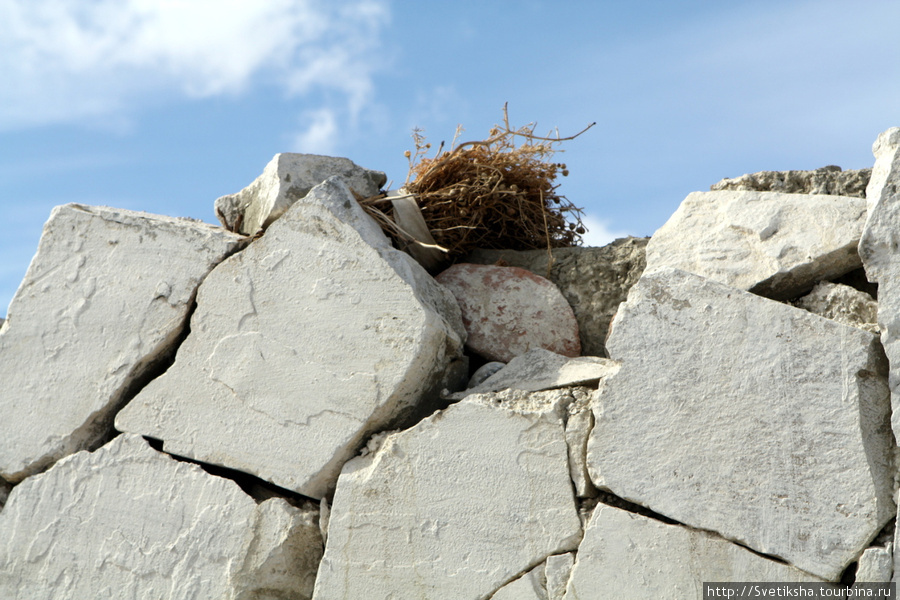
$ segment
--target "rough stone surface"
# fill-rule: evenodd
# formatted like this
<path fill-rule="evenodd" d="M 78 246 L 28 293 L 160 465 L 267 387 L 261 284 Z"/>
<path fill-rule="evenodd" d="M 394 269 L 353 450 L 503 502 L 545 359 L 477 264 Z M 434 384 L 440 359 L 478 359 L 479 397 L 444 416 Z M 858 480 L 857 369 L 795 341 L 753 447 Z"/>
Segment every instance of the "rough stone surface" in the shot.
<path fill-rule="evenodd" d="M 461 600 L 484 598 L 549 555 L 574 550 L 581 539 L 581 529 L 568 472 L 562 414 L 567 398 L 557 390 L 530 394 L 521 392 L 472 396 L 428 418 L 408 430 L 386 436 L 377 452 L 348 462 L 341 473 L 333 504 L 325 555 L 319 570 L 314 597 L 319 600 L 414 598 Z"/>
<path fill-rule="evenodd" d="M 487 393 L 510 389 L 526 391 L 540 391 L 568 386 L 591 385 L 596 386 L 601 379 L 611 376 L 618 370 L 618 366 L 611 360 L 598 357 L 568 357 L 540 348 L 528 351 L 514 358 L 506 365 L 475 387 L 450 395 L 457 400 L 474 393 Z"/>
<path fill-rule="evenodd" d="M 198 285 L 216 264 L 242 245 L 240 237 L 199 222 L 116 209 L 70 204 L 54 208 L 43 232 L 38 250 L 10 306 L 8 319 L 0 331 L 0 380 L 4 381 L 0 402 L 0 476 L 14 483 L 45 468 L 58 459 L 79 450 L 98 446 L 109 430 L 114 412 L 127 397 L 131 387 L 172 350 L 184 327 Z"/>
<path fill-rule="evenodd" d="M 888 360 L 892 366 L 889 378 L 892 395 L 894 435 L 900 439 L 900 345 L 900 250 L 900 194 L 900 128 L 892 128 L 882 133 L 873 145 L 873 150 L 876 160 L 871 181 L 867 190 L 867 200 L 869 204 L 868 218 L 859 245 L 859 251 L 869 280 L 877 282 L 879 303 L 878 322 L 881 332 L 881 338 Z"/>
<path fill-rule="evenodd" d="M 888 543 L 888 547 L 877 547 L 867 548 L 859 559 L 856 574 L 855 581 L 859 583 L 872 582 L 870 583 L 885 582 L 890 582 L 894 571 L 893 543 Z"/>
<path fill-rule="evenodd" d="M 521 577 L 504 586 L 491 596 L 491 600 L 547 600 L 547 596 L 545 587 L 544 564 L 542 563 Z"/>
<path fill-rule="evenodd" d="M 452 384 L 446 381 L 460 364 L 464 333 L 455 300 L 408 255 L 392 248 L 378 226 L 362 210 L 340 178 L 331 178 L 308 194 L 269 228 L 264 236 L 214 270 L 200 288 L 190 334 L 178 351 L 173 367 L 151 383 L 116 417 L 116 428 L 163 440 L 167 452 L 248 472 L 317 500 L 332 490 L 341 467 L 371 434 L 428 410 L 422 403 Z"/>
<path fill-rule="evenodd" d="M 590 395 L 586 393 L 578 394 L 576 389 L 572 391 L 576 398 L 568 407 L 568 417 L 566 423 L 565 435 L 568 447 L 570 475 L 578 498 L 588 498 L 597 496 L 597 490 L 591 480 L 587 466 L 587 447 L 590 435 L 594 425 L 593 409 Z"/>
<path fill-rule="evenodd" d="M 877 334 L 879 333 L 877 322 L 878 303 L 867 293 L 857 290 L 849 286 L 827 282 L 819 282 L 810 293 L 794 302 L 795 306 L 830 319 Z"/>
<path fill-rule="evenodd" d="M 515 357 L 535 348 L 543 348 L 567 356 L 578 356 L 581 350 L 577 323 L 571 308 L 556 286 L 548 280 L 521 268 L 459 263 L 437 275 L 436 280 L 451 291 L 458 301 L 468 337 L 467 348 L 491 361 L 508 362 Z"/>
<path fill-rule="evenodd" d="M 836 278 L 859 267 L 861 263 L 856 249 L 866 217 L 866 199 L 839 196 L 784 194 L 769 192 L 722 191 L 718 192 L 696 192 L 688 195 L 673 215 L 652 237 L 647 247 L 647 271 L 673 267 L 767 297 L 782 300 L 793 298 L 810 290 L 816 282 Z"/>
<path fill-rule="evenodd" d="M 572 308 L 579 326 L 582 354 L 603 357 L 607 356 L 605 345 L 609 324 L 621 302 L 625 300 L 629 289 L 639 278 L 645 266 L 645 250 L 648 238 L 623 238 L 601 248 L 585 247 L 552 249 L 552 262 L 546 250 L 521 251 L 507 250 L 476 250 L 465 260 L 470 263 L 485 264 L 501 264 L 523 268 L 548 279 L 556 284 Z"/>
<path fill-rule="evenodd" d="M 340 176 L 354 193 L 363 198 L 376 195 L 387 180 L 384 173 L 361 168 L 348 159 L 306 154 L 281 153 L 275 156 L 264 169 L 263 173 L 246 188 L 237 193 L 220 197 L 215 203 L 216 214 L 223 226 L 229 230 L 251 235 L 268 226 L 285 212 L 292 204 L 301 199 L 316 186 L 333 176 Z"/>
<path fill-rule="evenodd" d="M 609 506 L 599 505 L 587 525 L 564 600 L 593 600 L 599 597 L 621 600 L 643 600 L 647 598 L 697 599 L 704 597 L 702 582 L 796 582 L 821 580 L 790 566 L 762 557 L 718 536 L 678 525 L 671 525 Z"/>
<path fill-rule="evenodd" d="M 314 567 L 323 549 L 311 516 L 302 514 L 278 498 L 258 505 L 233 482 L 207 474 L 197 466 L 178 462 L 151 449 L 139 436 L 123 435 L 93 453 L 81 452 L 61 460 L 46 473 L 29 478 L 15 488 L 0 518 L 0 597 L 11 600 L 54 600 L 60 598 L 165 598 L 174 600 L 204 598 L 247 600 L 255 598 L 308 598 Z"/>
<path fill-rule="evenodd" d="M 804 194 L 837 195 L 862 198 L 866 198 L 866 191 L 872 172 L 871 168 L 843 171 L 839 166 L 827 166 L 813 171 L 766 171 L 743 175 L 737 178 L 723 180 L 711 186 L 712 191 L 734 190 L 739 191 L 757 191 Z"/>
<path fill-rule="evenodd" d="M 545 576 L 547 600 L 563 600 L 572 569 L 575 561 L 575 553 L 566 553 L 549 557 L 545 563 Z"/>
<path fill-rule="evenodd" d="M 893 495 L 893 442 L 889 425 L 890 407 L 884 377 L 886 365 L 876 336 L 676 269 L 645 273 L 615 317 L 608 345 L 612 357 L 622 363 L 619 372 L 602 385 L 589 444 L 588 466 L 594 485 L 687 525 L 715 531 L 763 553 L 778 556 L 808 572 L 833 581 L 895 514 Z"/>

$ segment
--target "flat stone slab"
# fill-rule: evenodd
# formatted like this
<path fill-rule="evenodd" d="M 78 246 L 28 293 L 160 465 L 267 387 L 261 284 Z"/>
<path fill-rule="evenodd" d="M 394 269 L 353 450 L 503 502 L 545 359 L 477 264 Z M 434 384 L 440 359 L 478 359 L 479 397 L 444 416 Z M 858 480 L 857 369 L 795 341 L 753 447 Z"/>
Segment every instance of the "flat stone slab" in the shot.
<path fill-rule="evenodd" d="M 527 251 L 478 249 L 466 258 L 466 262 L 480 264 L 502 264 L 526 269 L 537 275 L 547 278 L 557 286 L 572 308 L 579 327 L 582 355 L 607 357 L 605 345 L 609 324 L 615 313 L 619 304 L 625 300 L 629 289 L 637 281 L 645 266 L 645 250 L 648 238 L 621 238 L 603 247 L 578 247 L 553 249 L 549 257 L 547 250 L 531 250 Z"/>
<path fill-rule="evenodd" d="M 771 192 L 736 191 L 696 192 L 689 195 L 670 218 L 653 236 L 647 246 L 647 271 L 673 267 L 767 297 L 781 300 L 790 299 L 810 290 L 816 282 L 836 278 L 859 267 L 861 263 L 856 249 L 866 217 L 866 199 L 829 195 L 786 194 Z"/>
<path fill-rule="evenodd" d="M 491 395 L 473 395 L 407 430 L 387 435 L 376 452 L 348 462 L 341 473 L 334 499 L 325 554 L 318 575 L 314 597 L 318 600 L 416 598 L 464 600 L 486 598 L 512 579 L 552 555 L 576 549 L 582 531 L 569 478 L 563 424 L 560 414 L 565 408 L 560 391 L 521 393 L 521 400 Z"/>
<path fill-rule="evenodd" d="M 823 580 L 792 567 L 760 556 L 719 536 L 677 525 L 671 525 L 609 506 L 598 505 L 586 527 L 584 539 L 579 548 L 564 600 L 593 600 L 599 597 L 627 600 L 643 600 L 647 598 L 670 598 L 699 599 L 704 597 L 703 582 L 819 582 Z"/>
<path fill-rule="evenodd" d="M 668 269 L 643 275 L 614 319 L 608 345 L 612 357 L 622 364 L 618 374 L 604 381 L 595 404 L 595 423 L 588 445 L 588 468 L 594 485 L 684 524 L 717 532 L 764 554 L 777 556 L 814 575 L 834 581 L 895 514 L 893 451 L 884 358 L 875 335 L 678 270 Z"/>
<path fill-rule="evenodd" d="M 611 360 L 597 357 L 567 357 L 538 347 L 514 358 L 506 365 L 475 387 L 450 395 L 451 398 L 460 399 L 471 394 L 496 392 L 506 389 L 529 391 L 540 391 L 571 386 L 596 386 L 601 379 L 613 375 L 618 369 L 618 365 Z"/>
<path fill-rule="evenodd" d="M 304 512 L 276 498 L 258 505 L 232 481 L 210 475 L 194 464 L 180 463 L 150 448 L 140 437 L 125 434 L 93 453 L 80 452 L 62 460 L 45 473 L 29 478 L 14 489 L 0 519 L 0 597 L 12 600 L 55 600 L 59 598 L 165 598 L 175 600 L 203 598 L 310 597 L 315 569 L 322 552 L 315 511 Z"/>
<path fill-rule="evenodd" d="M 221 197 L 215 201 L 215 212 L 223 226 L 227 229 L 249 235 L 253 235 L 265 228 L 286 212 L 291 205 L 305 196 L 316 186 L 333 176 L 341 177 L 346 185 L 362 199 L 377 194 L 387 180 L 385 173 L 365 169 L 344 158 L 305 154 L 279 153 L 269 162 L 261 175 L 247 187 L 237 193 Z"/>
<path fill-rule="evenodd" d="M 318 499 L 332 491 L 341 467 L 373 432 L 391 428 L 428 408 L 421 404 L 435 398 L 459 365 L 465 336 L 455 299 L 406 254 L 392 248 L 377 224 L 361 210 L 348 187 L 337 177 L 318 186 L 267 229 L 265 235 L 215 269 L 200 288 L 190 334 L 179 349 L 174 365 L 140 392 L 116 418 L 116 428 L 163 440 L 167 452 L 251 473 L 287 489 Z"/>
<path fill-rule="evenodd" d="M 515 357 L 535 348 L 543 348 L 569 357 L 581 355 L 578 326 L 571 308 L 556 286 L 551 282 L 526 270 L 514 267 L 505 267 L 459 263 L 442 272 L 436 277 L 437 281 L 451 291 L 458 301 L 468 336 L 467 346 L 470 350 L 491 361 L 508 362 Z"/>
<path fill-rule="evenodd" d="M 244 245 L 240 237 L 203 223 L 125 210 L 69 204 L 54 208 L 46 225 L 36 254 L 10 306 L 8 319 L 0 332 L 0 376 L 4 390 L 0 403 L 0 476 L 14 483 L 45 468 L 58 459 L 79 450 L 94 447 L 111 429 L 112 417 L 129 392 L 129 388 L 172 351 L 184 327 L 199 284 L 215 265 Z"/>

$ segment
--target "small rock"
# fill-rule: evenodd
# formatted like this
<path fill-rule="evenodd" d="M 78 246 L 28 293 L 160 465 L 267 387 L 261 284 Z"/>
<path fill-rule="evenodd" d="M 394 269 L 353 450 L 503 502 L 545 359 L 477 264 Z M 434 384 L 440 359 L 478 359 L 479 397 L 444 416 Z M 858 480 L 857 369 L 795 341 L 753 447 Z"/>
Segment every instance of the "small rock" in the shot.
<path fill-rule="evenodd" d="M 547 600 L 563 600 L 565 595 L 566 589 L 575 560 L 575 553 L 566 553 L 549 557 L 545 562 L 545 575 Z"/>
<path fill-rule="evenodd" d="M 894 570 L 893 544 L 889 542 L 887 547 L 873 547 L 867 548 L 859 559 L 855 580 L 858 583 L 882 583 L 891 581 Z"/>
<path fill-rule="evenodd" d="M 619 368 L 612 360 L 596 357 L 568 357 L 540 348 L 528 351 L 514 358 L 479 385 L 451 395 L 452 399 L 460 399 L 471 394 L 495 392 L 507 389 L 527 391 L 539 391 L 572 386 L 596 386 L 601 379 L 612 376 Z"/>
<path fill-rule="evenodd" d="M 595 402 L 595 423 L 588 446 L 588 468 L 594 485 L 689 526 L 715 531 L 762 553 L 778 556 L 799 568 L 832 581 L 859 556 L 885 524 L 895 516 L 893 449 L 884 357 L 875 335 L 675 269 L 645 273 L 615 317 L 608 345 L 612 357 L 622 364 L 617 374 L 605 381 Z"/>
<path fill-rule="evenodd" d="M 569 478 L 562 417 L 566 398 L 559 391 L 471 396 L 407 430 L 387 436 L 377 453 L 351 460 L 343 468 L 334 497 L 325 554 L 318 575 L 314 599 L 355 598 L 382 600 L 390 598 L 421 598 L 464 600 L 485 598 L 513 578 L 553 554 L 575 550 L 582 533 Z"/>
<path fill-rule="evenodd" d="M 814 582 L 822 580 L 792 567 L 760 556 L 738 545 L 707 532 L 676 525 L 671 525 L 609 506 L 599 505 L 593 513 L 578 552 L 564 600 L 592 600 L 599 597 L 627 600 L 650 598 L 697 599 L 704 597 L 703 582 Z"/>
<path fill-rule="evenodd" d="M 827 318 L 877 334 L 879 333 L 877 322 L 878 303 L 868 294 L 845 285 L 826 282 L 819 282 L 809 294 L 798 299 L 793 304 L 798 307 Z"/>
<path fill-rule="evenodd" d="M 652 237 L 647 247 L 647 272 L 670 266 L 773 299 L 787 300 L 809 291 L 816 282 L 836 278 L 861 266 L 857 246 L 866 217 L 866 200 L 840 196 L 788 194 L 769 192 L 720 191 L 716 192 L 696 192 L 688 195 L 673 215 Z"/>
<path fill-rule="evenodd" d="M 578 247 L 553 249 L 549 256 L 546 250 L 517 251 L 511 250 L 477 250 L 467 257 L 466 262 L 480 264 L 502 264 L 526 269 L 537 275 L 547 278 L 557 286 L 572 308 L 578 324 L 583 355 L 606 357 L 605 343 L 609 325 L 620 303 L 624 301 L 631 286 L 638 280 L 645 266 L 645 250 L 648 238 L 632 238 L 619 239 L 603 247 Z"/>
<path fill-rule="evenodd" d="M 163 440 L 167 452 L 247 472 L 317 500 L 330 493 L 342 466 L 372 434 L 431 412 L 443 387 L 460 388 L 461 382 L 450 381 L 466 369 L 460 358 L 465 334 L 455 300 L 408 255 L 393 248 L 376 223 L 362 210 L 341 178 L 331 178 L 316 188 L 268 228 L 266 235 L 215 269 L 199 289 L 190 334 L 180 348 L 174 365 L 140 392 L 116 418 L 116 428 Z"/>
<path fill-rule="evenodd" d="M 493 361 L 484 364 L 473 373 L 467 385 L 467 388 L 474 388 L 478 386 L 487 379 L 506 366 L 506 364 L 498 361 Z"/>
<path fill-rule="evenodd" d="M 468 337 L 467 348 L 491 361 L 507 362 L 533 348 L 542 348 L 567 356 L 578 356 L 580 352 L 578 325 L 571 308 L 556 286 L 546 279 L 523 269 L 462 263 L 454 265 L 437 276 L 437 281 L 449 289 L 458 300 Z"/>
<path fill-rule="evenodd" d="M 837 166 L 827 166 L 813 171 L 766 171 L 743 175 L 737 178 L 723 180 L 711 186 L 711 191 L 753 191 L 844 196 L 866 198 L 866 188 L 870 180 L 872 169 L 844 170 Z"/>
<path fill-rule="evenodd" d="M 116 209 L 70 204 L 54 208 L 43 232 L 38 250 L 10 306 L 8 320 L 0 331 L 0 378 L 3 382 L 0 427 L 0 475 L 13 483 L 44 469 L 58 459 L 82 449 L 95 448 L 110 433 L 113 415 L 141 380 L 175 349 L 189 315 L 198 285 L 215 265 L 244 245 L 240 237 L 199 222 Z"/>
<path fill-rule="evenodd" d="M 271 597 L 309 598 L 322 545 L 315 522 L 317 515 L 303 512 L 276 498 L 258 505 L 232 481 L 210 475 L 195 465 L 178 462 L 150 448 L 140 437 L 124 434 L 93 453 L 80 452 L 62 460 L 45 473 L 31 477 L 16 487 L 0 517 L 0 597 L 12 599 L 47 600 L 62 598 L 165 598 L 175 600 L 202 598 L 253 598 L 263 591 Z"/>
<path fill-rule="evenodd" d="M 237 193 L 221 197 L 215 201 L 215 213 L 226 229 L 252 236 L 267 227 L 298 200 L 303 198 L 316 186 L 333 176 L 340 176 L 346 185 L 359 197 L 364 198 L 376 195 L 387 180 L 385 173 L 361 168 L 348 159 L 307 154 L 282 153 L 275 156 L 264 169 L 263 173 L 246 188 Z"/>

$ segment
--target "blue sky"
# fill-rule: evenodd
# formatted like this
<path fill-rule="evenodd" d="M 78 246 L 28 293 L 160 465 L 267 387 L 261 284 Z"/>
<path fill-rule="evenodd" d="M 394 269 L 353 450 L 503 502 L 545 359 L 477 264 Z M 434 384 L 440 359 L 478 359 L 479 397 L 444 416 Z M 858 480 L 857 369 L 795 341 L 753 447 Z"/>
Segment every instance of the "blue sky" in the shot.
<path fill-rule="evenodd" d="M 0 200 L 6 228 L 0 239 L 0 305 L 7 305 L 25 272 L 52 206 L 69 202 L 105 205 L 213 221 L 213 200 L 249 185 L 275 153 L 290 151 L 343 155 L 366 167 L 385 171 L 397 186 L 405 180 L 411 128 L 420 126 L 434 143 L 451 139 L 457 123 L 465 127 L 464 139 L 480 139 L 499 118 L 506 101 L 513 124 L 538 123 L 538 131 L 576 132 L 595 120 L 598 126 L 563 147 L 570 172 L 559 190 L 588 214 L 589 241 L 600 244 L 619 234 L 649 235 L 664 223 L 688 192 L 706 189 L 720 179 L 762 170 L 811 169 L 833 163 L 851 169 L 872 166 L 871 144 L 880 131 L 900 124 L 900 4 L 893 0 L 761 0 L 728 2 L 652 0 L 426 2 L 369 0 L 0 0 Z"/>

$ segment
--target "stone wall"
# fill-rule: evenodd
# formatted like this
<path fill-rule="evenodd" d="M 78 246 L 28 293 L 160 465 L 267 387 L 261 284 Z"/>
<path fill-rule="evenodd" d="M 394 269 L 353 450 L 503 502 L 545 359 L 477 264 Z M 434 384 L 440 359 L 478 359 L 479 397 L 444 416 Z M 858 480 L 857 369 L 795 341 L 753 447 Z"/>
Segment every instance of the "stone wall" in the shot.
<path fill-rule="evenodd" d="M 250 187 L 215 202 L 223 227 L 129 211 L 69 204 L 54 210 L 0 334 L 0 598 L 65 598 L 575 600 L 610 598 L 703 598 L 702 582 L 887 582 L 894 578 L 897 461 L 900 274 L 895 230 L 900 229 L 900 128 L 878 137 L 871 176 L 835 170 L 754 174 L 690 195 L 652 239 L 623 238 L 605 247 L 541 251 L 481 251 L 437 278 L 393 245 L 355 199 L 376 193 L 385 178 L 343 159 L 279 154 Z"/>

